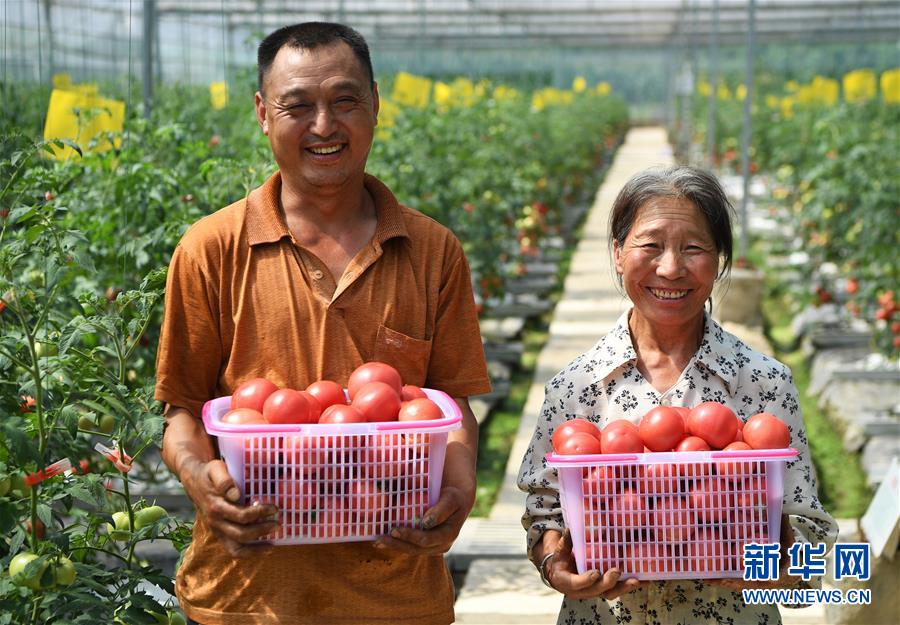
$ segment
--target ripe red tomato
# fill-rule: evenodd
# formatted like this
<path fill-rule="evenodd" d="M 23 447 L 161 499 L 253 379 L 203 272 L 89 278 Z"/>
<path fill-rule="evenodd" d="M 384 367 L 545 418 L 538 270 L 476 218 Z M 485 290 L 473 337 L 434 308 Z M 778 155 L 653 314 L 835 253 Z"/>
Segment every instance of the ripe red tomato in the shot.
<path fill-rule="evenodd" d="M 316 423 L 321 415 L 322 407 L 318 399 L 312 394 L 306 390 L 296 391 L 305 397 L 309 406 L 310 420 L 311 423 Z"/>
<path fill-rule="evenodd" d="M 600 431 L 594 423 L 580 418 L 576 418 L 565 421 L 554 429 L 552 437 L 552 443 L 554 451 L 558 453 L 565 441 L 576 432 L 584 433 L 593 436 L 599 440 Z"/>
<path fill-rule="evenodd" d="M 749 473 L 750 469 L 751 461 L 725 461 L 721 460 L 716 462 L 716 471 L 719 476 L 725 477 L 733 481 L 741 480 Z M 735 441 L 724 447 L 723 451 L 746 451 L 752 448 L 744 442 Z"/>
<path fill-rule="evenodd" d="M 399 394 L 390 386 L 382 382 L 374 381 L 366 384 L 357 390 L 350 405 L 357 410 L 370 422 L 379 422 L 396 421 L 401 404 Z"/>
<path fill-rule="evenodd" d="M 718 532 L 711 528 L 699 528 L 694 539 L 687 547 L 687 553 L 693 570 L 701 572 L 713 572 L 733 570 L 736 564 L 734 556 L 729 543 L 724 542 Z"/>
<path fill-rule="evenodd" d="M 366 422 L 366 417 L 352 406 L 343 404 L 336 404 L 330 406 L 323 411 L 320 418 L 319 423 L 324 424 L 357 423 L 362 423 Z"/>
<path fill-rule="evenodd" d="M 564 439 L 559 449 L 554 451 L 561 455 L 580 455 L 601 454 L 601 444 L 599 440 L 592 435 L 582 432 L 574 432 L 568 437 Z"/>
<path fill-rule="evenodd" d="M 401 387 L 401 400 L 405 402 L 413 399 L 422 398 L 427 398 L 427 396 L 421 388 L 417 386 L 408 384 Z"/>
<path fill-rule="evenodd" d="M 262 413 L 266 421 L 273 424 L 304 423 L 314 423 L 318 421 L 312 420 L 308 401 L 300 392 L 290 389 L 280 389 L 269 395 L 264 404 Z"/>
<path fill-rule="evenodd" d="M 657 540 L 672 543 L 678 543 L 688 541 L 694 533 L 696 522 L 693 511 L 685 498 L 681 497 L 667 497 L 656 498 L 653 514 L 653 529 Z"/>
<path fill-rule="evenodd" d="M 708 443 L 698 436 L 686 436 L 682 441 L 675 446 L 675 451 L 711 451 Z"/>
<path fill-rule="evenodd" d="M 283 439 L 283 454 L 286 467 L 306 477 L 310 477 L 316 474 L 323 468 L 329 464 L 330 456 L 328 441 L 329 437 L 303 436 L 288 436 Z"/>
<path fill-rule="evenodd" d="M 346 498 L 341 496 L 331 496 L 324 499 L 322 506 L 316 515 L 314 522 L 310 528 L 310 536 L 318 538 L 337 538 L 349 536 L 353 531 L 352 518 Z"/>
<path fill-rule="evenodd" d="M 318 400 L 320 407 L 322 411 L 333 405 L 347 405 L 346 396 L 342 387 L 334 381 L 328 380 L 320 380 L 309 385 L 306 390 Z"/>
<path fill-rule="evenodd" d="M 744 442 L 754 449 L 779 449 L 789 447 L 791 438 L 790 432 L 786 424 L 779 418 L 769 413 L 763 412 L 752 416 L 745 425 L 743 431 Z"/>
<path fill-rule="evenodd" d="M 659 495 L 662 494 L 676 494 L 682 492 L 682 485 L 679 472 L 679 465 L 668 463 L 656 463 L 645 466 L 643 474 L 643 478 L 638 480 L 638 489 L 643 494 Z"/>
<path fill-rule="evenodd" d="M 690 408 L 681 406 L 672 406 L 671 408 L 678 412 L 686 422 L 687 417 L 690 412 Z"/>
<path fill-rule="evenodd" d="M 726 520 L 729 513 L 735 506 L 734 490 L 725 479 L 716 477 L 698 480 L 690 492 L 690 502 L 700 522 L 718 522 Z"/>
<path fill-rule="evenodd" d="M 441 419 L 444 416 L 439 406 L 433 401 L 427 398 L 415 398 L 405 403 L 400 409 L 398 417 L 398 421 L 415 421 Z"/>
<path fill-rule="evenodd" d="M 645 414 L 639 425 L 639 434 L 644 445 L 652 451 L 671 451 L 685 435 L 685 425 L 682 416 L 674 408 L 663 406 L 657 406 Z"/>
<path fill-rule="evenodd" d="M 600 441 L 603 454 L 608 454 L 644 453 L 644 446 L 637 429 L 610 424 L 601 432 Z"/>
<path fill-rule="evenodd" d="M 376 434 L 370 438 L 366 447 L 362 449 L 360 456 L 359 471 L 360 476 L 378 480 L 395 479 L 405 476 L 409 471 L 410 452 L 401 434 Z"/>
<path fill-rule="evenodd" d="M 611 431 L 614 429 L 622 428 L 631 430 L 637 433 L 638 431 L 638 426 L 631 422 L 625 419 L 616 419 L 606 424 L 602 429 L 602 431 Z"/>
<path fill-rule="evenodd" d="M 362 522 L 373 522 L 390 505 L 390 497 L 378 485 L 374 480 L 369 479 L 352 480 L 347 494 L 349 506 L 357 519 Z"/>
<path fill-rule="evenodd" d="M 602 541 L 602 537 L 595 541 L 590 541 L 586 548 L 586 557 L 589 568 L 595 568 L 602 571 L 621 566 L 621 559 L 617 545 L 613 543 Z"/>
<path fill-rule="evenodd" d="M 597 466 L 586 469 L 585 474 L 582 479 L 582 491 L 585 496 L 589 498 L 597 495 L 613 495 L 617 490 L 613 467 L 607 466 Z M 586 511 L 590 506 L 585 506 Z"/>
<path fill-rule="evenodd" d="M 613 498 L 610 508 L 610 523 L 613 528 L 626 531 L 642 529 L 648 522 L 648 503 L 645 497 L 630 489 L 624 489 L 621 493 Z"/>
<path fill-rule="evenodd" d="M 351 400 L 355 397 L 357 391 L 367 384 L 376 381 L 383 382 L 392 387 L 399 397 L 402 391 L 402 380 L 398 371 L 390 365 L 380 362 L 372 361 L 364 364 L 356 368 L 349 377 L 348 384 L 348 393 Z"/>
<path fill-rule="evenodd" d="M 622 565 L 623 577 L 633 574 L 658 574 L 671 572 L 674 559 L 672 553 L 667 545 L 651 543 L 632 543 L 625 546 Z"/>
<path fill-rule="evenodd" d="M 231 409 L 244 408 L 248 408 L 256 411 L 262 413 L 264 404 L 269 395 L 279 389 L 275 384 L 264 378 L 255 378 L 244 382 L 238 386 L 232 396 Z"/>
<path fill-rule="evenodd" d="M 261 424 L 267 423 L 261 412 L 248 408 L 238 408 L 229 411 L 219 419 L 224 423 L 234 425 Z"/>
<path fill-rule="evenodd" d="M 704 402 L 693 408 L 689 413 L 686 424 L 688 433 L 703 439 L 714 449 L 720 449 L 734 441 L 738 426 L 739 419 L 731 409 L 719 402 Z"/>

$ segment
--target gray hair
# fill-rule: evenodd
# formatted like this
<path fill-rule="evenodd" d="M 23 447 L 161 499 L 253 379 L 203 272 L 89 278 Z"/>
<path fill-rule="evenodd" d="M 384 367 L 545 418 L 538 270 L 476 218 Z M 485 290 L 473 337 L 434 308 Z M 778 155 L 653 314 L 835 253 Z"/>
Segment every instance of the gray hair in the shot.
<path fill-rule="evenodd" d="M 609 222 L 609 244 L 611 248 L 616 243 L 623 246 L 641 208 L 650 201 L 659 198 L 687 199 L 694 203 L 705 217 L 712 233 L 717 253 L 724 259 L 719 277 L 726 275 L 731 268 L 733 253 L 732 220 L 734 209 L 719 181 L 712 173 L 699 168 L 687 166 L 672 166 L 674 167 L 648 169 L 635 175 L 623 186 L 612 207 Z"/>

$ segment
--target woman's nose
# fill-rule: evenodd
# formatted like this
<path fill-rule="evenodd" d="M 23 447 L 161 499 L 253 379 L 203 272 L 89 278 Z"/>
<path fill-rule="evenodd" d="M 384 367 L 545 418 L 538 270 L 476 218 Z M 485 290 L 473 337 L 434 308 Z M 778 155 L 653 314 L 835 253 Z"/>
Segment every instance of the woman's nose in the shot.
<path fill-rule="evenodd" d="M 684 271 L 684 260 L 682 254 L 673 248 L 670 248 L 665 250 L 658 260 L 657 270 L 657 274 L 663 277 L 672 278 L 681 276 Z"/>

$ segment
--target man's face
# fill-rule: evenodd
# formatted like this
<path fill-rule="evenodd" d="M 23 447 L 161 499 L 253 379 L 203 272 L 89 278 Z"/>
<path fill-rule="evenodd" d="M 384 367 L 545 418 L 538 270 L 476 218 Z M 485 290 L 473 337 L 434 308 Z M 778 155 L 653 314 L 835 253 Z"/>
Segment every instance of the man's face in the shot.
<path fill-rule="evenodd" d="M 310 50 L 283 47 L 277 54 L 264 80 L 265 95 L 256 93 L 256 114 L 262 130 L 269 138 L 274 157 L 284 177 L 297 185 L 324 190 L 341 186 L 364 172 L 367 156 L 371 146 L 378 109 L 377 87 L 372 89 L 365 70 L 349 46 L 342 41 Z"/>

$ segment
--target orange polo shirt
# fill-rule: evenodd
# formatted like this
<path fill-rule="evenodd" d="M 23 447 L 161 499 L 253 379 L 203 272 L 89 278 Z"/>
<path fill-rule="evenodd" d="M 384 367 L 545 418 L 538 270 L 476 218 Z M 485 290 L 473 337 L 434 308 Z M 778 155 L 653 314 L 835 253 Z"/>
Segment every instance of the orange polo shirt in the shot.
<path fill-rule="evenodd" d="M 371 175 L 364 182 L 375 201 L 378 223 L 372 240 L 354 257 L 336 284 L 324 262 L 294 242 L 280 209 L 281 174 L 276 173 L 248 197 L 196 222 L 174 250 L 167 280 L 165 312 L 157 359 L 156 399 L 185 408 L 197 417 L 207 399 L 231 394 L 241 381 L 262 375 L 281 387 L 302 389 L 317 379 L 331 379 L 345 385 L 351 371 L 364 362 L 376 359 L 396 366 L 406 383 L 443 390 L 454 398 L 480 394 L 490 390 L 468 267 L 460 244 L 450 231 L 425 215 L 399 204 L 389 189 Z M 453 587 L 442 556 L 416 557 L 377 550 L 368 542 L 275 547 L 259 557 L 233 558 L 224 550 L 198 514 L 192 543 L 176 576 L 176 593 L 186 615 L 206 625 L 305 625 L 405 623 L 444 625 L 453 621 Z"/>

